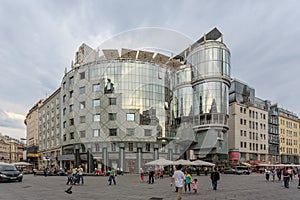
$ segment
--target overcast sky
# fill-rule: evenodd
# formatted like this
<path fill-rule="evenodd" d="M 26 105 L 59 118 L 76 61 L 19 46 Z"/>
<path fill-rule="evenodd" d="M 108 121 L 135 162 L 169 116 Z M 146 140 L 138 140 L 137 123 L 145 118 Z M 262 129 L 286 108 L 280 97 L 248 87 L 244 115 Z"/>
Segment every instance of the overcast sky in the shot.
<path fill-rule="evenodd" d="M 51 94 L 60 86 L 65 66 L 69 69 L 75 53 L 81 44 L 85 43 L 95 49 L 109 39 L 125 32 L 153 27 L 179 34 L 179 36 L 172 37 L 164 36 L 158 40 L 180 43 L 175 37 L 195 41 L 216 26 L 223 34 L 225 43 L 231 52 L 231 64 L 232 76 L 247 83 L 255 89 L 257 97 L 269 100 L 300 115 L 300 105 L 298 99 L 300 95 L 299 89 L 300 55 L 300 11 L 300 1 L 294 0 L 279 1 L 273 0 L 228 0 L 224 1 L 220 0 L 171 1 L 163 0 L 102 1 L 32 0 L 21 1 L 11 0 L 0 0 L 0 68 L 1 72 L 0 87 L 0 132 L 15 138 L 25 137 L 26 132 L 24 122 L 25 116 L 38 100 Z"/>

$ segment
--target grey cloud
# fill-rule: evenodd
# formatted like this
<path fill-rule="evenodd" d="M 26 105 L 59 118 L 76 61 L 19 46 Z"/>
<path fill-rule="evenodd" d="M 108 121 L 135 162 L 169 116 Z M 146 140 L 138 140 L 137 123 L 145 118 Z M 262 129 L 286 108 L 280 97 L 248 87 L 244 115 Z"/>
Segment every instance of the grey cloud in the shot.
<path fill-rule="evenodd" d="M 25 125 L 24 127 L 24 121 L 23 121 L 19 119 L 15 119 L 9 118 L 9 117 L 4 111 L 0 109 L 0 127 L 6 127 L 20 129 L 24 129 Z"/>

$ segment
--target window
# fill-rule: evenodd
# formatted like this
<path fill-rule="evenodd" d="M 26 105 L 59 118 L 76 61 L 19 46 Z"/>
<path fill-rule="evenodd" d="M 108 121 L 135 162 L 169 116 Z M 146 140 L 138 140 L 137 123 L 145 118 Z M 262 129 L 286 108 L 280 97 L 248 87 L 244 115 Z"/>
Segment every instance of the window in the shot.
<path fill-rule="evenodd" d="M 69 84 L 74 84 L 74 77 L 73 76 L 69 78 Z"/>
<path fill-rule="evenodd" d="M 109 105 L 116 105 L 116 98 L 109 98 Z"/>
<path fill-rule="evenodd" d="M 149 152 L 150 150 L 150 143 L 146 143 L 146 147 L 145 150 Z"/>
<path fill-rule="evenodd" d="M 71 112 L 73 112 L 73 108 L 74 108 L 73 104 L 69 106 L 70 113 Z"/>
<path fill-rule="evenodd" d="M 134 121 L 135 119 L 135 114 L 133 113 L 127 113 L 126 117 L 127 121 Z"/>
<path fill-rule="evenodd" d="M 100 105 L 100 99 L 94 99 L 93 102 L 93 107 L 101 106 Z"/>
<path fill-rule="evenodd" d="M 243 142 L 240 142 L 240 147 L 243 148 Z"/>
<path fill-rule="evenodd" d="M 116 143 L 111 143 L 111 149 L 112 151 L 116 151 Z"/>
<path fill-rule="evenodd" d="M 244 119 L 244 125 L 246 125 L 246 119 Z"/>
<path fill-rule="evenodd" d="M 247 132 L 245 130 L 244 132 L 244 136 L 246 137 L 247 136 Z"/>
<path fill-rule="evenodd" d="M 86 123 L 86 117 L 84 116 L 80 116 L 80 120 L 79 118 L 80 123 Z"/>
<path fill-rule="evenodd" d="M 70 126 L 74 125 L 74 119 L 72 117 L 70 120 Z"/>
<path fill-rule="evenodd" d="M 117 129 L 109 129 L 109 136 L 117 136 Z"/>
<path fill-rule="evenodd" d="M 64 121 L 63 124 L 63 128 L 66 128 L 66 121 Z"/>
<path fill-rule="evenodd" d="M 85 107 L 85 101 L 79 103 L 80 105 L 80 109 L 84 109 Z"/>
<path fill-rule="evenodd" d="M 99 122 L 100 120 L 100 114 L 96 114 L 94 115 L 93 116 L 93 121 L 95 122 Z"/>
<path fill-rule="evenodd" d="M 131 153 L 133 150 L 133 143 L 128 143 L 128 149 Z"/>
<path fill-rule="evenodd" d="M 74 139 L 74 132 L 70 132 L 70 140 Z"/>
<path fill-rule="evenodd" d="M 63 116 L 67 115 L 66 114 L 66 108 L 63 108 Z"/>
<path fill-rule="evenodd" d="M 240 123 L 242 126 L 243 122 L 243 119 L 240 119 Z"/>
<path fill-rule="evenodd" d="M 63 137 L 63 141 L 66 141 L 66 134 L 64 134 Z"/>
<path fill-rule="evenodd" d="M 240 113 L 243 113 L 243 109 L 244 108 L 240 107 Z"/>
<path fill-rule="evenodd" d="M 66 82 L 63 82 L 63 88 L 64 90 L 66 86 Z"/>
<path fill-rule="evenodd" d="M 85 72 L 81 72 L 80 75 L 80 80 L 85 79 Z"/>
<path fill-rule="evenodd" d="M 73 96 L 73 91 L 70 91 L 69 93 L 69 97 L 72 98 Z"/>
<path fill-rule="evenodd" d="M 243 130 L 240 131 L 240 136 L 243 136 Z"/>
<path fill-rule="evenodd" d="M 93 129 L 93 137 L 99 137 L 100 135 L 100 129 Z"/>
<path fill-rule="evenodd" d="M 67 102 L 66 101 L 66 95 L 63 95 L 63 103 Z"/>
<path fill-rule="evenodd" d="M 247 144 L 248 143 L 244 142 L 244 148 L 247 148 Z"/>
<path fill-rule="evenodd" d="M 109 113 L 109 120 L 114 120 L 112 121 L 116 120 L 117 116 L 117 114 L 115 113 Z"/>
<path fill-rule="evenodd" d="M 100 145 L 99 144 L 95 144 L 95 151 L 98 152 L 100 151 Z"/>
<path fill-rule="evenodd" d="M 98 84 L 93 84 L 93 92 L 97 92 L 100 91 L 100 83 L 96 83 Z"/>
<path fill-rule="evenodd" d="M 85 138 L 86 136 L 86 132 L 84 131 L 80 131 L 80 136 L 81 138 Z"/>
<path fill-rule="evenodd" d="M 79 89 L 79 94 L 84 94 L 85 92 L 85 86 L 81 87 Z"/>
<path fill-rule="evenodd" d="M 145 134 L 144 132 L 145 136 L 151 136 L 152 134 L 152 130 L 150 129 L 145 129 Z"/>
<path fill-rule="evenodd" d="M 127 129 L 126 131 L 128 136 L 132 136 L 135 135 L 135 129 Z"/>

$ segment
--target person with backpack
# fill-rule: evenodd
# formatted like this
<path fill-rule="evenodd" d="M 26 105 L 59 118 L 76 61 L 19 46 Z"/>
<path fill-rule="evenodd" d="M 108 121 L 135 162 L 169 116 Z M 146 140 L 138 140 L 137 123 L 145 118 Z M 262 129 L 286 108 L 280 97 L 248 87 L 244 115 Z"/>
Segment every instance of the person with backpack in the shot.
<path fill-rule="evenodd" d="M 209 178 L 211 178 L 213 190 L 217 190 L 217 183 L 220 179 L 220 174 L 217 170 L 217 169 L 216 167 L 212 173 L 211 172 L 211 177 Z"/>

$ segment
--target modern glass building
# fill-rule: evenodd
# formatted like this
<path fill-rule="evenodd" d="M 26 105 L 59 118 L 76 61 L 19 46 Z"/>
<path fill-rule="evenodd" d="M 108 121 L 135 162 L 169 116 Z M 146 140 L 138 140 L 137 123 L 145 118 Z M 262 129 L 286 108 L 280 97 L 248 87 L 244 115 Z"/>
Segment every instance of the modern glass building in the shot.
<path fill-rule="evenodd" d="M 124 49 L 120 52 L 116 49 L 102 49 L 103 55 L 99 56 L 99 52 L 83 44 L 76 54 L 76 59 L 70 71 L 66 71 L 61 84 L 60 96 L 61 100 L 61 155 L 57 158 L 60 163 L 61 167 L 71 167 L 82 163 L 87 171 L 93 171 L 95 167 L 104 169 L 108 166 L 120 168 L 128 172 L 138 172 L 146 162 L 161 158 L 173 160 L 180 158 L 187 158 L 191 159 L 204 158 L 216 163 L 226 162 L 228 153 L 227 142 L 228 95 L 230 84 L 230 52 L 223 42 L 222 34 L 215 28 L 180 54 L 172 58 L 158 53 L 136 50 Z"/>

